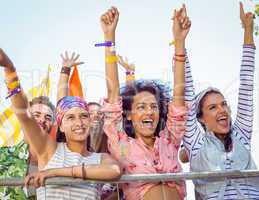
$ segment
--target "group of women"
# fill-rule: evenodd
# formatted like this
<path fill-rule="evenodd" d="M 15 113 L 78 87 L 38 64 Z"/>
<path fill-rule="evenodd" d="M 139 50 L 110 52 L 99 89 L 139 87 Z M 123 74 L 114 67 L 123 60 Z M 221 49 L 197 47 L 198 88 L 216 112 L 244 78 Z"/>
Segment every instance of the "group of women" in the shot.
<path fill-rule="evenodd" d="M 171 99 L 169 86 L 159 81 L 151 80 L 133 80 L 134 70 L 127 70 L 129 83 L 120 88 L 118 75 L 117 62 L 120 60 L 116 53 L 115 44 L 116 27 L 119 20 L 119 13 L 116 7 L 112 7 L 100 17 L 100 22 L 106 43 L 101 44 L 105 47 L 105 71 L 108 97 L 103 100 L 103 104 L 100 110 L 104 115 L 103 130 L 107 137 L 107 143 L 108 153 L 96 153 L 89 151 L 86 144 L 89 136 L 90 125 L 90 118 L 89 107 L 84 99 L 68 95 L 67 91 L 70 69 L 75 65 L 82 64 L 78 60 L 79 56 L 73 53 L 70 57 L 66 52 L 62 57 L 62 68 L 58 88 L 58 100 L 56 108 L 56 120 L 59 127 L 58 137 L 62 139 L 57 142 L 44 133 L 32 117 L 25 112 L 28 108 L 28 101 L 22 89 L 13 64 L 3 50 L 0 51 L 0 65 L 4 68 L 7 86 L 16 85 L 10 92 L 11 101 L 16 115 L 24 131 L 28 143 L 37 156 L 39 172 L 29 175 L 26 179 L 26 184 L 32 183 L 37 188 L 37 199 L 100 199 L 98 184 L 89 183 L 85 184 L 68 186 L 44 185 L 44 180 L 49 177 L 62 176 L 101 180 L 110 180 L 117 179 L 123 174 L 176 173 L 182 170 L 178 157 L 178 152 L 181 145 L 183 143 L 189 159 L 191 171 L 201 172 L 206 171 L 255 169 L 256 167 L 251 156 L 251 137 L 253 129 L 253 87 L 255 55 L 255 47 L 253 37 L 253 13 L 245 13 L 241 2 L 240 5 L 240 17 L 244 31 L 244 38 L 239 90 L 237 116 L 234 122 L 231 117 L 230 108 L 223 95 L 218 89 L 210 87 L 195 95 L 190 65 L 185 46 L 185 41 L 191 27 L 191 23 L 184 5 L 173 13 L 172 37 L 174 38 L 174 51 L 172 61 L 172 71 L 174 79 L 173 87 L 173 94 Z M 227 179 L 223 181 L 201 180 L 194 180 L 196 199 L 259 199 L 259 178 Z M 122 184 L 123 198 L 130 200 L 184 199 L 186 195 L 185 180 L 159 182 L 131 182 Z"/>

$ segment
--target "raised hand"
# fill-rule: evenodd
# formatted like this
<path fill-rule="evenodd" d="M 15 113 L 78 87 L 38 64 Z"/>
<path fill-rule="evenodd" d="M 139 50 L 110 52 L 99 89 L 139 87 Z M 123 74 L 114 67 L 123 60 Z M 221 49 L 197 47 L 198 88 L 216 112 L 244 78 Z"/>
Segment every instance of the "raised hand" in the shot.
<path fill-rule="evenodd" d="M 118 55 L 117 54 L 118 59 L 118 63 L 124 68 L 129 71 L 135 71 L 135 65 L 133 63 L 129 63 L 127 58 L 124 60 L 122 56 Z"/>
<path fill-rule="evenodd" d="M 242 23 L 242 25 L 244 29 L 248 29 L 253 30 L 253 26 L 254 22 L 253 23 L 254 15 L 252 12 L 249 12 L 245 13 L 242 2 L 240 2 L 240 19 Z"/>
<path fill-rule="evenodd" d="M 182 8 L 179 10 L 174 10 L 174 14 L 172 20 L 173 18 L 173 35 L 175 40 L 181 40 L 181 41 L 185 40 L 186 37 L 190 29 L 191 25 L 191 20 L 190 22 L 188 15 L 187 17 L 187 13 L 185 5 L 183 4 Z"/>
<path fill-rule="evenodd" d="M 10 69 L 13 69 L 14 67 L 12 61 L 10 59 L 3 50 L 3 49 L 0 48 L 0 66 Z"/>
<path fill-rule="evenodd" d="M 108 11 L 103 14 L 100 19 L 102 29 L 105 35 L 106 34 L 110 34 L 115 33 L 115 32 L 117 25 L 119 17 L 119 13 L 117 8 L 115 7 L 111 7 Z"/>
<path fill-rule="evenodd" d="M 117 62 L 114 60 L 117 60 L 116 53 L 115 51 L 111 51 L 109 47 L 105 46 L 105 61 L 106 59 L 105 65 L 106 83 L 107 87 L 108 101 L 109 103 L 113 103 L 117 101 L 119 94 L 119 79 L 118 75 Z M 100 21 L 101 25 L 104 35 L 105 42 L 106 41 L 114 42 L 112 43 L 115 44 L 115 32 L 119 18 L 119 13 L 117 9 L 118 8 L 112 7 L 111 8 L 102 15 L 101 14 Z M 112 62 L 107 60 L 113 60 Z"/>
<path fill-rule="evenodd" d="M 78 66 L 79 65 L 84 64 L 84 62 L 81 62 L 77 61 L 80 55 L 79 54 L 75 54 L 75 52 L 73 52 L 70 58 L 67 51 L 65 51 L 65 55 L 61 54 L 62 62 L 62 66 L 64 67 L 68 67 L 70 68 L 76 65 Z"/>

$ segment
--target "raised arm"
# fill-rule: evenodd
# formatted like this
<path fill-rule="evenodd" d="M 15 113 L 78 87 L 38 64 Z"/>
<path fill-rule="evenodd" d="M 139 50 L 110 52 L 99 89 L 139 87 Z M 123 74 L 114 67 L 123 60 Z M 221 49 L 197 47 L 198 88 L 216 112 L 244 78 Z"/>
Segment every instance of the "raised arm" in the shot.
<path fill-rule="evenodd" d="M 15 112 L 16 116 L 20 123 L 25 135 L 27 141 L 32 151 L 36 153 L 38 159 L 44 158 L 49 158 L 55 150 L 56 142 L 52 139 L 50 137 L 47 133 L 43 132 L 40 127 L 37 123 L 35 119 L 28 113 L 28 109 L 29 103 L 25 94 L 22 89 L 20 85 L 19 79 L 17 75 L 16 70 L 12 62 L 1 48 L 0 50 L 0 65 L 4 67 L 6 83 L 9 91 L 10 96 L 13 110 Z M 45 160 L 40 160 L 43 161 Z"/>
<path fill-rule="evenodd" d="M 185 6 L 184 4 L 183 7 L 179 10 L 181 11 L 174 11 L 173 22 L 173 34 L 175 42 L 175 54 L 173 58 L 174 62 L 174 73 L 173 100 L 175 105 L 178 106 L 184 106 L 185 104 L 184 99 L 185 77 L 185 46 L 185 40 L 191 26 L 191 23 L 187 15 L 187 14 Z"/>
<path fill-rule="evenodd" d="M 126 71 L 126 79 L 125 81 L 127 85 L 132 84 L 135 80 L 135 65 L 133 63 L 129 63 L 127 58 L 123 59 L 123 57 L 119 55 L 118 56 L 118 62 Z"/>
<path fill-rule="evenodd" d="M 58 86 L 57 97 L 57 101 L 58 101 L 62 98 L 69 95 L 68 92 L 69 86 L 68 84 L 70 72 L 73 66 L 78 65 L 76 66 L 83 64 L 83 62 L 78 62 L 79 54 L 76 55 L 74 51 L 71 56 L 71 57 L 69 56 L 67 51 L 65 51 L 65 54 L 61 54 L 62 62 L 62 67 L 59 79 Z"/>
<path fill-rule="evenodd" d="M 199 147 L 199 142 L 202 137 L 202 130 L 199 125 L 196 115 L 195 93 L 194 85 L 192 76 L 191 71 L 190 63 L 188 57 L 186 49 L 184 52 L 185 56 L 185 67 L 184 74 L 185 80 L 184 97 L 189 106 L 189 109 L 187 117 L 186 128 L 183 140 L 184 145 L 189 154 L 189 156 L 194 155 L 195 155 Z M 181 18 L 187 15 L 187 12 L 185 6 L 181 9 L 181 13 L 180 18 Z"/>
<path fill-rule="evenodd" d="M 104 35 L 105 42 L 106 41 L 112 42 L 112 47 L 105 46 L 105 65 L 106 81 L 108 97 L 108 101 L 109 103 L 113 103 L 117 101 L 118 100 L 119 92 L 119 80 L 118 76 L 117 59 L 116 53 L 114 48 L 115 44 L 115 32 L 119 17 L 119 13 L 117 9 L 118 8 L 112 7 L 107 12 L 102 15 L 100 21 L 101 21 L 101 25 Z"/>
<path fill-rule="evenodd" d="M 175 53 L 173 57 L 174 81 L 173 90 L 173 102 L 169 104 L 168 108 L 167 123 L 167 129 L 173 137 L 174 144 L 179 147 L 185 132 L 185 127 L 187 111 L 184 100 L 184 91 L 185 79 L 184 75 L 185 67 L 184 68 L 185 60 L 185 40 L 191 26 L 191 23 L 188 17 L 186 11 L 184 4 L 183 7 L 178 11 L 174 10 L 173 21 L 173 35 L 175 42 Z"/>
<path fill-rule="evenodd" d="M 253 131 L 253 93 L 254 87 L 255 55 L 255 48 L 253 36 L 253 15 L 251 12 L 245 13 L 243 8 L 243 4 L 240 2 L 240 17 L 244 31 L 244 40 L 242 60 L 240 72 L 240 78 L 239 95 L 238 100 L 237 117 L 234 124 L 234 128 L 238 129 L 244 138 L 250 143 L 252 131 Z"/>
<path fill-rule="evenodd" d="M 118 162 L 113 159 L 110 155 L 106 154 L 102 154 L 102 158 L 101 163 L 100 165 L 82 165 L 63 168 L 48 169 L 43 171 L 38 172 L 28 175 L 25 180 L 25 185 L 28 186 L 30 182 L 30 179 L 33 179 L 33 183 L 34 187 L 38 187 L 43 186 L 46 178 L 55 177 L 67 177 L 82 178 L 86 179 L 105 180 L 114 180 L 119 178 L 121 174 L 121 170 L 119 165 Z"/>

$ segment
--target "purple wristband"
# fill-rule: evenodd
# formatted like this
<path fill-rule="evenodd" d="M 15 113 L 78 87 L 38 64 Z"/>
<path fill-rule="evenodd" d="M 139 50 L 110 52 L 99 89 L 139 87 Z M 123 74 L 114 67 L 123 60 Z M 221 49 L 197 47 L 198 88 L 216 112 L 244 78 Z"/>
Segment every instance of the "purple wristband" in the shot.
<path fill-rule="evenodd" d="M 14 95 L 19 93 L 20 91 L 21 93 L 21 87 L 19 86 L 17 87 L 10 92 L 10 94 L 4 99 L 7 99 Z"/>
<path fill-rule="evenodd" d="M 97 43 L 96 42 L 95 47 L 100 47 L 104 46 L 107 47 L 115 46 L 115 44 L 111 41 L 107 41 L 102 43 Z"/>
<path fill-rule="evenodd" d="M 133 71 L 127 70 L 126 73 L 126 75 L 134 75 L 136 73 Z"/>

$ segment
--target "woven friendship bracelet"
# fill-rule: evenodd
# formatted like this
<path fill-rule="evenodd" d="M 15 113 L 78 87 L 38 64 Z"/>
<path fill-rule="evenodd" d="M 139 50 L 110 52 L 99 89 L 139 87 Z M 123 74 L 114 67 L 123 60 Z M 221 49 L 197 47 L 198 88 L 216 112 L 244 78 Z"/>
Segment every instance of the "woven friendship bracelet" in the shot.
<path fill-rule="evenodd" d="M 69 76 L 70 74 L 71 69 L 72 68 L 68 67 L 63 66 L 61 69 L 61 73 L 66 74 Z"/>

